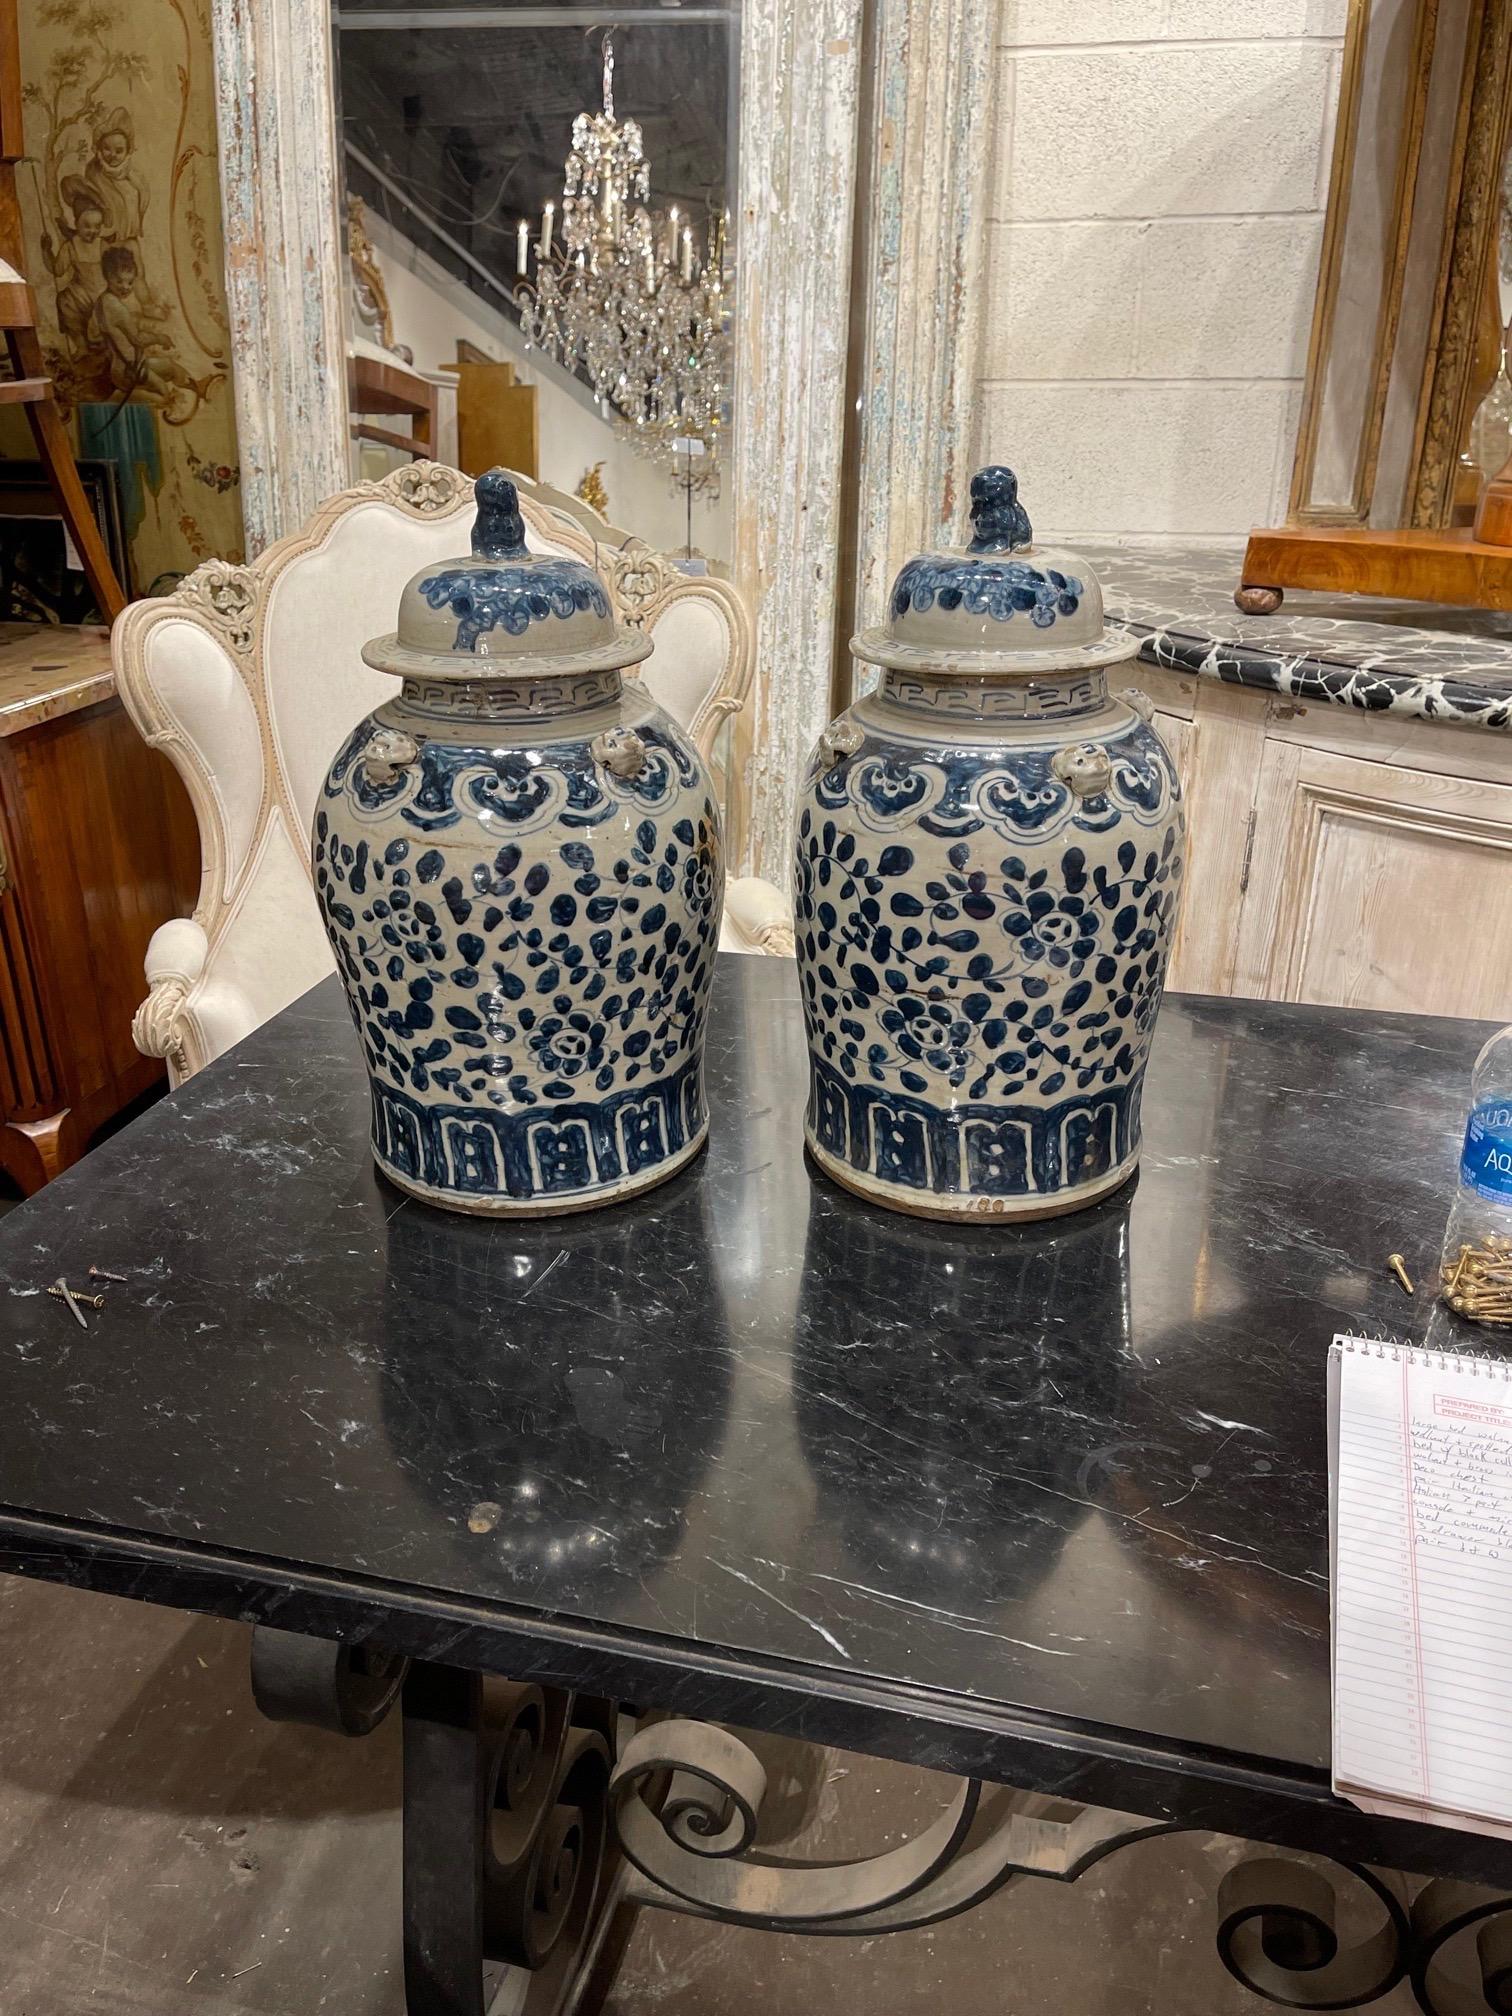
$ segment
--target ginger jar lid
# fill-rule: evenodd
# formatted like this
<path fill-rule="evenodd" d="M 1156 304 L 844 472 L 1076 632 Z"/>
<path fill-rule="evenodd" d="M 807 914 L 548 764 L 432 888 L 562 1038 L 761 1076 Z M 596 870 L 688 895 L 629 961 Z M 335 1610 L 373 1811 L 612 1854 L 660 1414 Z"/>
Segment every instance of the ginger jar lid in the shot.
<path fill-rule="evenodd" d="M 426 565 L 410 579 L 401 594 L 396 632 L 371 640 L 362 650 L 363 661 L 379 670 L 410 678 L 459 681 L 483 678 L 561 676 L 626 667 L 648 656 L 653 647 L 647 635 L 616 623 L 606 588 L 595 571 L 577 559 L 528 551 L 516 485 L 496 468 L 478 478 L 474 487 L 477 507 L 471 554 Z"/>
<path fill-rule="evenodd" d="M 1035 673 L 1112 663 L 1135 656 L 1138 641 L 1104 622 L 1101 587 L 1086 561 L 1070 550 L 1035 544 L 1013 471 L 1001 465 L 978 470 L 971 482 L 972 537 L 967 548 L 921 553 L 907 561 L 893 583 L 885 622 L 852 639 L 851 650 L 859 659 L 891 669 L 976 677 Z"/>

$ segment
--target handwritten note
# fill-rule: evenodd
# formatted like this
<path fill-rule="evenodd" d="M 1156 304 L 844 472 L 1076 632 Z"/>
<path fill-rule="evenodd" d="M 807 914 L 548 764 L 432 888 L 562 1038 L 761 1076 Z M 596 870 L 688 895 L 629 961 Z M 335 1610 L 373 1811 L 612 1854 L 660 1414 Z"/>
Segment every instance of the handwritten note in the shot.
<path fill-rule="evenodd" d="M 1512 1833 L 1512 1384 L 1499 1367 L 1342 1338 L 1330 1358 L 1333 1593 L 1333 1767 L 1335 1791 L 1370 1810 L 1405 1813 L 1490 1833 Z"/>

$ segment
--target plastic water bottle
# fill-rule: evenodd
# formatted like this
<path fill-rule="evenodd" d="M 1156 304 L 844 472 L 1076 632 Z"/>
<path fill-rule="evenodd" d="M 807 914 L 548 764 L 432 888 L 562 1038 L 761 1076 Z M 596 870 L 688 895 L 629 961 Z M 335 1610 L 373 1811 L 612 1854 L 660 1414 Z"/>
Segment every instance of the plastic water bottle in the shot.
<path fill-rule="evenodd" d="M 1512 1325 L 1512 1029 L 1511 1025 L 1490 1038 L 1478 1056 L 1472 1073 L 1471 1102 L 1460 1164 L 1458 1185 L 1445 1236 L 1442 1279 L 1445 1298 L 1457 1312 L 1479 1322 Z"/>

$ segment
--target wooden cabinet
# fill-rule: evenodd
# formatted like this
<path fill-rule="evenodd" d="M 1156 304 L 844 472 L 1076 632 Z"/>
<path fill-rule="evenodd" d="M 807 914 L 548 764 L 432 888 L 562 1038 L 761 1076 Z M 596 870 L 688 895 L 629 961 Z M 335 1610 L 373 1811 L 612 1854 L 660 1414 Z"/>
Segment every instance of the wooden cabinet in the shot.
<path fill-rule="evenodd" d="M 460 358 L 456 365 L 457 391 L 458 466 L 471 475 L 480 475 L 491 467 L 502 466 L 533 478 L 539 477 L 539 419 L 537 387 L 517 384 L 513 364 Z"/>
<path fill-rule="evenodd" d="M 0 630 L 0 1105 L 0 1166 L 29 1194 L 82 1153 L 94 1131 L 161 1079 L 162 1063 L 139 1055 L 131 1037 L 132 1014 L 146 991 L 142 961 L 150 933 L 166 917 L 192 909 L 198 886 L 198 833 L 186 795 L 166 760 L 145 745 L 113 696 L 105 634 L 8 625 Z"/>
<path fill-rule="evenodd" d="M 418 458 L 435 452 L 437 395 L 435 386 L 393 358 L 380 358 L 359 351 L 348 358 L 348 397 L 353 416 L 352 439 L 372 441 Z M 408 417 L 411 429 L 407 434 L 376 424 L 371 416 Z"/>
<path fill-rule="evenodd" d="M 1242 915 L 1235 991 L 1264 997 L 1493 1018 L 1512 1016 L 1512 785 L 1460 779 L 1272 741 L 1266 745 L 1257 794 L 1256 838 Z"/>
<path fill-rule="evenodd" d="M 1175 989 L 1499 1020 L 1512 1019 L 1512 738 L 1497 733 L 1287 701 L 1270 694 L 1140 666 L 1137 677 L 1156 703 L 1156 722 L 1182 772 L 1189 815 L 1189 876 L 1170 982 Z"/>

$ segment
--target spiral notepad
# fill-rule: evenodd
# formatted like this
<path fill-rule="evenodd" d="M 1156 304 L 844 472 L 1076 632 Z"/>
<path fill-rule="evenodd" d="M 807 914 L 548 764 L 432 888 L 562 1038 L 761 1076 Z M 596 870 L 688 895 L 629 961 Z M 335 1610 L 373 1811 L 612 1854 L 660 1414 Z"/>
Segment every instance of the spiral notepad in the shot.
<path fill-rule="evenodd" d="M 1512 1364 L 1416 1349 L 1386 1340 L 1336 1336 L 1329 1359 L 1334 1791 L 1367 1810 L 1512 1838 Z"/>

